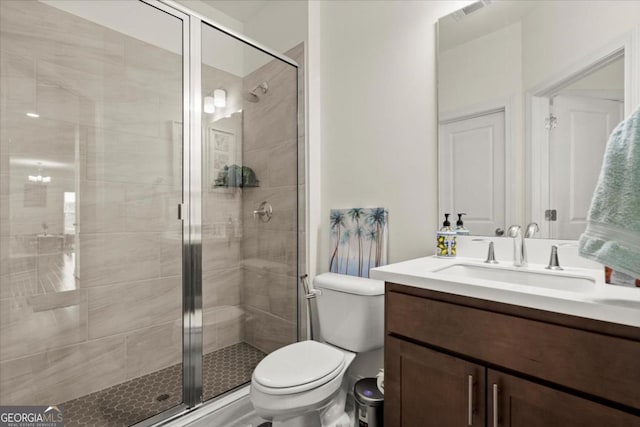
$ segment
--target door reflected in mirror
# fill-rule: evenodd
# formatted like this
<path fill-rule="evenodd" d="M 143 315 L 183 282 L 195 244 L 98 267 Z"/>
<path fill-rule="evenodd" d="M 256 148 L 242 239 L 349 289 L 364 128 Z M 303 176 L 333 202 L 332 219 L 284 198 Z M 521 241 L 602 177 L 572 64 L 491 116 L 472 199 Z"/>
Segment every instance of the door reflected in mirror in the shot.
<path fill-rule="evenodd" d="M 544 122 L 547 140 L 541 139 L 537 141 L 538 146 L 548 145 L 548 154 L 549 172 L 548 177 L 540 176 L 541 191 L 549 191 L 541 199 L 543 204 L 532 208 L 532 215 L 538 212 L 552 211 L 556 217 L 556 221 L 542 221 L 547 233 L 551 237 L 563 239 L 577 239 L 586 227 L 586 220 L 593 192 L 596 186 L 608 137 L 623 117 L 624 107 L 624 56 L 601 68 L 543 98 L 549 103 L 541 113 L 547 117 Z"/>
<path fill-rule="evenodd" d="M 438 25 L 439 159 L 439 212 L 467 212 L 465 225 L 474 235 L 493 235 L 512 224 L 526 225 L 535 222 L 541 230 L 532 237 L 564 239 L 578 239 L 585 227 L 589 205 L 597 181 L 608 136 L 616 125 L 640 102 L 640 71 L 638 67 L 640 2 L 614 1 L 557 1 L 553 2 L 520 1 L 487 3 L 482 7 L 468 7 L 440 19 Z"/>

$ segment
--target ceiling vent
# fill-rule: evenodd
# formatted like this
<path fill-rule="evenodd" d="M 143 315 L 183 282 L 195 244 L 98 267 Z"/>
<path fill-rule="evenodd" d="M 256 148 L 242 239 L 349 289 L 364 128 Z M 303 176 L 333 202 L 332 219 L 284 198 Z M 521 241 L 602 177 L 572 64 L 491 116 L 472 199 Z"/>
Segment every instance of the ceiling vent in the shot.
<path fill-rule="evenodd" d="M 453 13 L 452 15 L 455 20 L 458 21 L 476 11 L 483 8 L 491 3 L 491 0 L 480 0 L 469 5 Z"/>

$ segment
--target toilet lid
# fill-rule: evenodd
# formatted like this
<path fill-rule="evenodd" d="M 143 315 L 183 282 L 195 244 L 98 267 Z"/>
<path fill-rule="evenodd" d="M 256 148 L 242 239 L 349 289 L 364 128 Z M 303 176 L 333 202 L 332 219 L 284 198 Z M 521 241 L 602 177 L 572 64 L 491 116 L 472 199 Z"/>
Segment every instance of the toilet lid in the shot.
<path fill-rule="evenodd" d="M 253 379 L 265 387 L 274 388 L 290 388 L 314 382 L 327 382 L 334 378 L 341 370 L 345 362 L 345 354 L 334 347 L 314 341 L 303 341 L 283 347 L 266 356 L 257 366 L 253 375 Z M 317 381 L 324 378 L 326 381 Z"/>

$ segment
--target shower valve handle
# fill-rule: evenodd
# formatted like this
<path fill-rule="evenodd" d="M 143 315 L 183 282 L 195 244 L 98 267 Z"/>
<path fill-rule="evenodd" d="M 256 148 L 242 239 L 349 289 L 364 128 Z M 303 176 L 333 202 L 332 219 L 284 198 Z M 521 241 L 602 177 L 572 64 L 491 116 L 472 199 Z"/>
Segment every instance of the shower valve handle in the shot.
<path fill-rule="evenodd" d="M 253 214 L 254 218 L 259 218 L 264 222 L 268 222 L 271 218 L 273 214 L 273 208 L 268 202 L 264 201 L 259 205 L 258 209 L 253 211 Z"/>

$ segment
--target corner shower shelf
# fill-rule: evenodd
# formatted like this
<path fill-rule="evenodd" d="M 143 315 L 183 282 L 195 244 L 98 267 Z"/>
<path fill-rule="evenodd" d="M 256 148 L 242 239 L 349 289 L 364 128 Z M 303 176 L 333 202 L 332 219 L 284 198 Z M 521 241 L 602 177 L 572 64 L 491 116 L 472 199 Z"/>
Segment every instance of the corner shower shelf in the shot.
<path fill-rule="evenodd" d="M 231 188 L 254 187 L 258 187 L 260 182 L 257 178 L 256 173 L 250 167 L 233 164 L 229 166 L 224 166 L 223 170 L 218 173 L 217 178 L 212 182 L 212 187 L 217 188 Z"/>
<path fill-rule="evenodd" d="M 211 187 L 216 188 L 245 188 L 258 187 L 260 186 L 259 183 L 254 183 L 256 184 L 252 184 L 232 185 L 214 185 Z"/>

